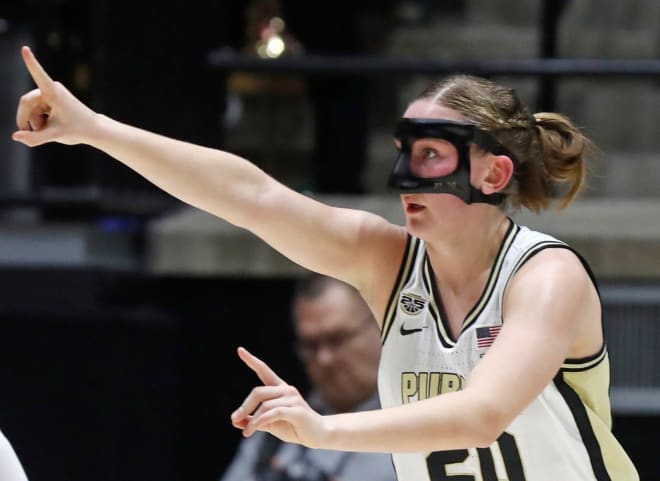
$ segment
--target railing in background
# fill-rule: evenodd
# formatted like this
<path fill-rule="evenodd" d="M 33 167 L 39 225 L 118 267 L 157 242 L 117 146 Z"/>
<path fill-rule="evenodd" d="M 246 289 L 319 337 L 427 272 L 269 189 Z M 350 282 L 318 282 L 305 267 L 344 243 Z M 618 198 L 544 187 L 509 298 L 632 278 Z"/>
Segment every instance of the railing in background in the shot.
<path fill-rule="evenodd" d="M 254 57 L 239 55 L 221 49 L 212 51 L 208 54 L 208 63 L 211 68 L 224 72 L 240 71 L 270 74 L 295 74 L 370 76 L 387 75 L 438 75 L 459 72 L 483 76 L 532 77 L 598 77 L 602 78 L 627 77 L 660 77 L 660 60 L 650 59 L 582 59 L 560 58 L 516 59 L 503 58 L 461 61 L 440 59 L 410 59 L 368 56 L 340 57 L 311 56 L 289 57 L 266 60 Z"/>

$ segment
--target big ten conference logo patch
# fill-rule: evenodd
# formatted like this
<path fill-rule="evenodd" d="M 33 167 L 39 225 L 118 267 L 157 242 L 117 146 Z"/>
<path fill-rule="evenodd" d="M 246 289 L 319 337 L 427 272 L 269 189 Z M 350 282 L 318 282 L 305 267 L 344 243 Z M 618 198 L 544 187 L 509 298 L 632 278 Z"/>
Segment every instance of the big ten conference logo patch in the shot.
<path fill-rule="evenodd" d="M 424 298 L 416 294 L 407 292 L 401 294 L 399 303 L 400 307 L 404 313 L 411 315 L 416 315 L 420 313 L 425 307 L 428 301 Z"/>

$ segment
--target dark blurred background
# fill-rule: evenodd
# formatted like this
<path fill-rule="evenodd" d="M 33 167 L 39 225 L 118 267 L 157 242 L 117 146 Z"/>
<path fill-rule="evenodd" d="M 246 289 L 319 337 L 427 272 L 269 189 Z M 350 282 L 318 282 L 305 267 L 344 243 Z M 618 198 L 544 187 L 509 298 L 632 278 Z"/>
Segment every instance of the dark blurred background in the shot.
<path fill-rule="evenodd" d="M 10 140 L 18 98 L 32 87 L 19 55 L 20 45 L 30 44 L 47 70 L 93 108 L 115 118 L 166 135 L 242 154 L 293 188 L 334 204 L 368 209 L 401 223 L 397 197 L 386 194 L 384 186 L 392 159 L 391 127 L 407 102 L 433 75 L 478 67 L 481 62 L 518 62 L 516 71 L 480 72 L 512 85 L 534 109 L 567 112 L 602 148 L 587 195 L 564 214 L 519 215 L 519 221 L 563 238 L 583 252 L 602 281 L 606 332 L 611 356 L 614 429 L 645 479 L 660 479 L 660 470 L 652 452 L 660 427 L 660 143 L 657 128 L 660 118 L 660 4 L 654 0 L 523 0 L 412 0 L 311 2 L 278 0 L 155 2 L 56 0 L 3 0 L 0 11 L 0 427 L 11 440 L 31 480 L 216 480 L 235 451 L 239 435 L 230 425 L 228 416 L 256 381 L 234 354 L 238 344 L 252 349 L 304 390 L 303 370 L 294 355 L 288 307 L 294 283 L 302 271 L 251 235 L 178 202 L 106 156 L 85 147 L 45 146 L 30 150 Z M 554 59 L 589 60 L 596 74 L 539 75 L 534 62 Z M 232 60 L 269 58 L 291 59 L 297 67 L 276 74 L 264 68 L 231 68 Z M 333 73 L 322 66 L 347 57 L 358 57 L 351 72 Z M 317 71 L 304 66 L 305 58 L 328 58 Z M 445 71 L 427 71 L 432 62 L 443 62 Z M 603 68 L 614 68 L 619 75 L 597 74 Z"/>

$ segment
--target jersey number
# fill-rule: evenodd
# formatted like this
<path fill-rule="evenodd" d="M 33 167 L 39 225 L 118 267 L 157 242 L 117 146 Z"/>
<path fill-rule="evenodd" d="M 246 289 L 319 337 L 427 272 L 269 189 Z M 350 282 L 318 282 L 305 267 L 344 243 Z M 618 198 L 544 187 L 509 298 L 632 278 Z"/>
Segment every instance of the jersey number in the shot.
<path fill-rule="evenodd" d="M 446 472 L 446 465 L 465 462 L 469 454 L 467 449 L 456 450 L 432 452 L 427 458 L 427 466 L 431 481 L 475 481 L 475 476 L 462 474 L 451 475 Z M 497 440 L 505 466 L 508 481 L 525 481 L 525 478 L 519 453 L 514 437 L 505 431 Z M 498 481 L 490 448 L 477 448 L 477 452 L 481 471 L 481 480 L 486 481 Z"/>

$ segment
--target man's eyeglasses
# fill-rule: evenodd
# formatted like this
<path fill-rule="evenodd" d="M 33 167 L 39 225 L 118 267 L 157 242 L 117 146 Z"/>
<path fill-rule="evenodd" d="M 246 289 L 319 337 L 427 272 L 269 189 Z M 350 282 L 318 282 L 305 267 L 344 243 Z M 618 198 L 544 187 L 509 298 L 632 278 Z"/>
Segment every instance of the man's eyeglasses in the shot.
<path fill-rule="evenodd" d="M 375 322 L 370 315 L 362 321 L 356 324 L 353 328 L 339 331 L 312 338 L 303 339 L 299 338 L 296 343 L 296 350 L 300 358 L 306 361 L 315 358 L 318 354 L 322 347 L 324 347 L 334 352 L 358 336 L 370 323 Z"/>

